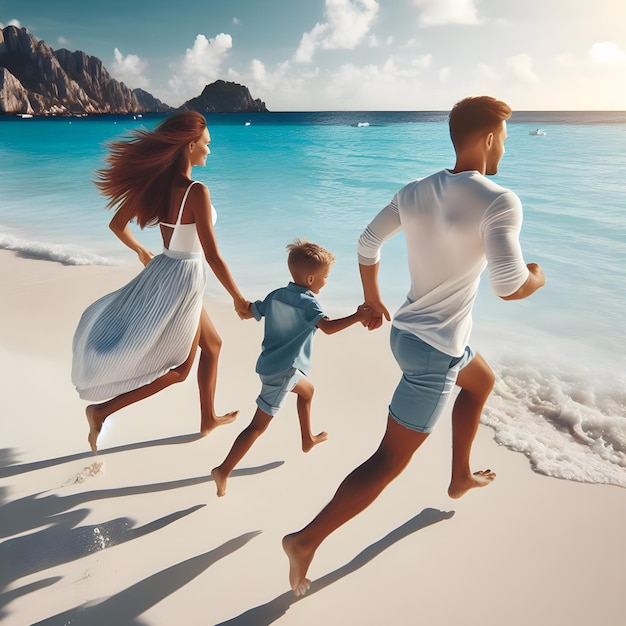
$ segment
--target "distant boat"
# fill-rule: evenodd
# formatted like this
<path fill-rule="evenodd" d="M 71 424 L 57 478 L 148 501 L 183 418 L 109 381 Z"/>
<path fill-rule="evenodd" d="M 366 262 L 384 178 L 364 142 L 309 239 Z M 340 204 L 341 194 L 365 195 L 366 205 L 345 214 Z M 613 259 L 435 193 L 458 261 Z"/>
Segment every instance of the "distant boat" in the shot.
<path fill-rule="evenodd" d="M 243 124 L 246 126 L 250 126 L 251 124 L 251 122 L 250 121 L 247 121 Z"/>
<path fill-rule="evenodd" d="M 547 135 L 546 131 L 543 130 L 539 128 L 529 131 L 529 134 L 535 136 L 543 136 Z"/>
<path fill-rule="evenodd" d="M 357 127 L 368 127 L 370 126 L 369 122 L 358 122 L 357 125 Z"/>
<path fill-rule="evenodd" d="M 26 113 L 22 113 L 17 115 L 23 119 L 29 119 L 33 118 L 33 115 L 31 114 Z"/>

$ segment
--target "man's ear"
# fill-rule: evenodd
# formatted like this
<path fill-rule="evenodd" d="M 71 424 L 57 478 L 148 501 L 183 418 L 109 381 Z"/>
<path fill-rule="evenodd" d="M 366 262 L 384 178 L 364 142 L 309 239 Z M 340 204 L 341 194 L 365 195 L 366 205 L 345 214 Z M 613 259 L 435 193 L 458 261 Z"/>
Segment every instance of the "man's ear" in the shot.
<path fill-rule="evenodd" d="M 485 139 L 485 144 L 487 149 L 489 149 L 492 147 L 494 139 L 494 132 L 489 132 Z"/>
<path fill-rule="evenodd" d="M 314 282 L 315 278 L 312 274 L 308 274 L 306 280 L 307 284 L 310 285 Z"/>

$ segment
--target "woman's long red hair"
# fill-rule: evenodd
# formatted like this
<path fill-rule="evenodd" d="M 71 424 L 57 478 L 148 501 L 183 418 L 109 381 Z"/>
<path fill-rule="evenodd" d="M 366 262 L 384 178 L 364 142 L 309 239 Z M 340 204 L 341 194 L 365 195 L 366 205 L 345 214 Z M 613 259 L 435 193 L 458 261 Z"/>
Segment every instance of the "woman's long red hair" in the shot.
<path fill-rule="evenodd" d="M 97 179 L 95 183 L 103 195 L 108 196 L 107 208 L 124 209 L 129 211 L 131 218 L 135 218 L 141 228 L 166 220 L 169 207 L 171 189 L 175 179 L 183 173 L 186 165 L 185 152 L 189 143 L 198 140 L 206 126 L 206 119 L 200 114 L 193 111 L 184 111 L 172 115 L 159 124 L 152 132 L 144 129 L 132 131 L 130 139 L 108 142 L 109 153 L 104 160 L 110 167 L 96 171 Z"/>

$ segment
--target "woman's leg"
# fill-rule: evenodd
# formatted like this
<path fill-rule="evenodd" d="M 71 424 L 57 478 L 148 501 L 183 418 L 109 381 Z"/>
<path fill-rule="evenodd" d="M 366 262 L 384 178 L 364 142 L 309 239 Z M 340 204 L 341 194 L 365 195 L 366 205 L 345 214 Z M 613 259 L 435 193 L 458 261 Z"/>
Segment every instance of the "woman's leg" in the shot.
<path fill-rule="evenodd" d="M 230 412 L 223 416 L 216 415 L 214 401 L 217 379 L 217 370 L 219 355 L 221 349 L 222 341 L 203 306 L 200 319 L 200 332 L 199 343 L 201 352 L 198 367 L 198 384 L 200 397 L 201 419 L 200 433 L 206 435 L 217 426 L 230 423 L 235 420 L 239 412 L 238 410 Z"/>
<path fill-rule="evenodd" d="M 86 409 L 86 415 L 89 425 L 88 441 L 92 450 L 97 451 L 96 441 L 104 422 L 108 416 L 121 409 L 155 394 L 170 385 L 184 381 L 189 374 L 194 361 L 201 334 L 201 323 L 197 331 L 189 354 L 186 360 L 180 365 L 148 384 L 128 392 L 122 394 L 102 403 L 89 405 Z"/>

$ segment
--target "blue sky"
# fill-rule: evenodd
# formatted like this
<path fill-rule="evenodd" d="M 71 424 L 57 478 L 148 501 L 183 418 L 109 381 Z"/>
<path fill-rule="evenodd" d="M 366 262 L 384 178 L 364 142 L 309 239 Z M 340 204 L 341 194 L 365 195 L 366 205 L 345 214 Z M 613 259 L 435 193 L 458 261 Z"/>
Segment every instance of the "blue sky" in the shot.
<path fill-rule="evenodd" d="M 626 110 L 626 0 L 108 0 L 104 3 L 79 0 L 0 0 L 0 25 L 18 24 L 55 49 L 81 50 L 101 59 L 111 74 L 131 88 L 142 87 L 171 106 L 177 106 L 200 93 L 205 85 L 219 78 L 244 84 L 273 111 L 302 110 L 446 110 L 465 95 L 490 94 L 505 100 L 516 110 Z"/>

